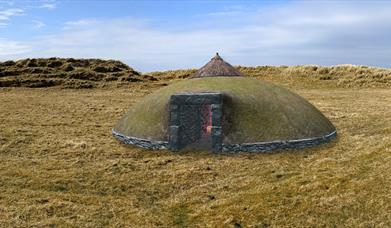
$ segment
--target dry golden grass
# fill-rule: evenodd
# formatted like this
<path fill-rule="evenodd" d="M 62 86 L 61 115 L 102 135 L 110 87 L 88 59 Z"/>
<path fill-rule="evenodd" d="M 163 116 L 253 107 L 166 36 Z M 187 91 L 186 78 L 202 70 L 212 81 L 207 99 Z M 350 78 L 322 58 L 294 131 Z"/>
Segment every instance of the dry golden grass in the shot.
<path fill-rule="evenodd" d="M 323 66 L 311 65 L 287 66 L 259 66 L 253 67 L 237 66 L 237 69 L 241 71 L 243 74 L 261 79 L 270 81 L 287 86 L 291 86 L 297 84 L 308 87 L 326 87 L 353 88 L 368 88 L 372 87 L 381 88 L 391 88 L 391 69 L 365 66 L 358 66 L 346 64 L 327 67 Z M 171 80 L 187 78 L 197 70 L 195 69 L 186 69 L 182 70 L 172 70 L 160 72 L 151 72 L 149 74 L 160 79 Z"/>
<path fill-rule="evenodd" d="M 154 89 L 146 87 L 137 87 L 109 89 L 71 90 L 58 89 L 0 88 L 0 227 L 53 226 L 98 227 L 106 226 L 117 227 L 266 227 L 349 226 L 354 227 L 391 226 L 391 127 L 391 90 L 376 88 L 367 89 L 327 88 L 312 89 L 304 86 L 292 86 L 294 91 L 306 98 L 321 110 L 335 124 L 340 137 L 331 144 L 298 151 L 286 151 L 269 154 L 252 154 L 218 155 L 202 152 L 175 153 L 166 151 L 150 151 L 123 145 L 111 137 L 111 128 L 132 104 Z"/>

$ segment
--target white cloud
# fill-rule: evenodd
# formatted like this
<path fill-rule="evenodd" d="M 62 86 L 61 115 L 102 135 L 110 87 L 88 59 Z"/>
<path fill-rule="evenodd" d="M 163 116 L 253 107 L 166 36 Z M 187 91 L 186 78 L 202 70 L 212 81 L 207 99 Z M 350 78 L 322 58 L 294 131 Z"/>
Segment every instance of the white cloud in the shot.
<path fill-rule="evenodd" d="M 39 29 L 46 26 L 47 25 L 43 22 L 38 20 L 33 20 L 31 21 L 32 23 L 32 28 L 35 29 Z"/>
<path fill-rule="evenodd" d="M 94 24 L 97 23 L 97 20 L 89 19 L 79 19 L 81 20 L 73 21 L 68 21 L 64 23 L 63 29 L 74 29 L 80 27 L 78 28 L 85 26 L 89 26 Z"/>
<path fill-rule="evenodd" d="M 12 8 L 14 9 L 10 9 L 2 10 L 0 12 L 0 27 L 1 25 L 3 26 L 8 25 L 8 24 L 12 17 L 19 16 L 23 15 L 24 11 L 24 10 L 16 8 Z"/>
<path fill-rule="evenodd" d="M 52 3 L 44 3 L 40 5 L 39 8 L 42 8 L 52 10 L 56 8 L 56 4 Z"/>
<path fill-rule="evenodd" d="M 230 14 L 209 14 L 193 28 L 188 26 L 183 30 L 172 30 L 165 28 L 154 28 L 142 21 L 131 18 L 121 18 L 108 20 L 88 19 L 66 22 L 62 32 L 41 37 L 30 44 L 35 48 L 28 56 L 43 57 L 55 56 L 74 57 L 114 58 L 122 60 L 139 70 L 146 71 L 179 68 L 199 67 L 217 51 L 234 64 L 249 65 L 269 65 L 321 64 L 326 65 L 347 63 L 384 66 L 391 67 L 389 60 L 391 52 L 391 5 L 381 1 L 377 4 L 363 4 L 331 2 L 313 4 L 309 2 L 296 2 L 283 6 L 271 6 L 267 8 L 250 10 L 239 7 L 225 10 L 235 12 L 235 24 L 227 24 L 227 21 L 232 21 Z"/>
<path fill-rule="evenodd" d="M 242 15 L 246 13 L 247 12 L 251 12 L 251 9 L 247 7 L 240 5 L 235 5 L 231 6 L 223 7 L 222 10 L 217 11 L 199 15 L 199 16 L 203 17 L 207 16 L 216 17 L 224 17 L 231 16 Z"/>
<path fill-rule="evenodd" d="M 43 9 L 53 10 L 53 9 L 57 8 L 57 3 L 59 3 L 55 0 L 36 0 L 38 4 L 38 6 L 36 7 Z"/>
<path fill-rule="evenodd" d="M 0 39 L 0 58 L 5 59 L 10 59 L 15 57 L 21 54 L 23 54 L 27 53 L 31 51 L 31 47 L 29 45 L 20 43 L 21 42 L 7 40 L 5 39 Z"/>
<path fill-rule="evenodd" d="M 0 4 L 4 4 L 9 6 L 13 6 L 15 2 L 14 1 L 10 1 L 2 0 L 0 2 Z"/>

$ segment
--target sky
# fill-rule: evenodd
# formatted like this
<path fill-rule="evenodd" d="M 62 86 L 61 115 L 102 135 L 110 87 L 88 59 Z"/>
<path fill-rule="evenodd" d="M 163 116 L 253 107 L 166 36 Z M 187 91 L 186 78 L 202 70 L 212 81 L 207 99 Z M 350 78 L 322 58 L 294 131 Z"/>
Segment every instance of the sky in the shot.
<path fill-rule="evenodd" d="M 363 0 L 327 1 L 293 1 L 289 0 L 273 1 L 224 1 L 220 0 L 176 1 L 151 0 L 117 1 L 38 0 L 32 1 L 0 0 L 0 61 L 15 59 L 45 57 L 97 58 L 121 60 L 136 70 L 144 72 L 184 68 L 198 68 L 205 64 L 217 51 L 226 60 L 234 65 L 252 66 L 263 65 L 301 65 L 305 64 L 328 65 L 349 64 L 391 67 L 391 1 L 367 1 Z"/>

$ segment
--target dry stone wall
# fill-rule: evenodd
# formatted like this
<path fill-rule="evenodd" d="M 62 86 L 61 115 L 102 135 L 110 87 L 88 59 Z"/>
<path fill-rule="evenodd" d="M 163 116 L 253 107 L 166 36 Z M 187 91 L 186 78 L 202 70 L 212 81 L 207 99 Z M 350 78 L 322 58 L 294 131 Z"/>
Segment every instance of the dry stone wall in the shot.
<path fill-rule="evenodd" d="M 336 138 L 337 133 L 335 131 L 325 136 L 314 138 L 294 140 L 279 141 L 265 142 L 254 143 L 232 144 L 222 144 L 222 152 L 268 152 L 276 150 L 287 149 L 300 149 L 308 147 L 311 147 L 319 145 L 330 142 L 332 139 Z"/>
<path fill-rule="evenodd" d="M 338 132 L 334 131 L 327 135 L 319 137 L 306 139 L 292 140 L 281 141 L 263 142 L 254 143 L 232 144 L 222 144 L 222 152 L 232 153 L 241 152 L 255 152 L 259 153 L 264 152 L 270 152 L 275 150 L 290 149 L 300 149 L 319 145 L 327 143 L 336 138 Z M 112 132 L 115 137 L 124 143 L 141 147 L 147 149 L 155 150 L 164 149 L 170 149 L 169 141 L 155 141 L 133 137 L 126 136 L 120 133 L 113 129 Z"/>
<path fill-rule="evenodd" d="M 114 129 L 112 129 L 112 134 L 119 140 L 126 144 L 133 145 L 143 148 L 147 149 L 156 150 L 165 149 L 169 149 L 169 143 L 165 141 L 155 141 L 144 139 L 134 137 L 126 136 L 118 132 Z"/>

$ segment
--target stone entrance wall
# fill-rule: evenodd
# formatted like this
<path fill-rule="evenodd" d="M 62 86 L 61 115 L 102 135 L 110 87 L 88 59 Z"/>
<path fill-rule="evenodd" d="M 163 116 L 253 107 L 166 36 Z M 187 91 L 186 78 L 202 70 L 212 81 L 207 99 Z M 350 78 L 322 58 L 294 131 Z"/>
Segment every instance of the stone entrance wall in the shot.
<path fill-rule="evenodd" d="M 222 132 L 222 109 L 223 95 L 220 93 L 182 93 L 178 94 L 171 95 L 169 111 L 170 113 L 169 126 L 169 140 L 170 150 L 177 151 L 192 143 L 197 143 L 195 142 L 201 138 L 201 130 L 203 122 L 201 112 L 202 106 L 207 105 L 211 105 L 212 125 L 211 130 L 212 152 L 222 152 L 222 146 L 223 137 Z"/>

